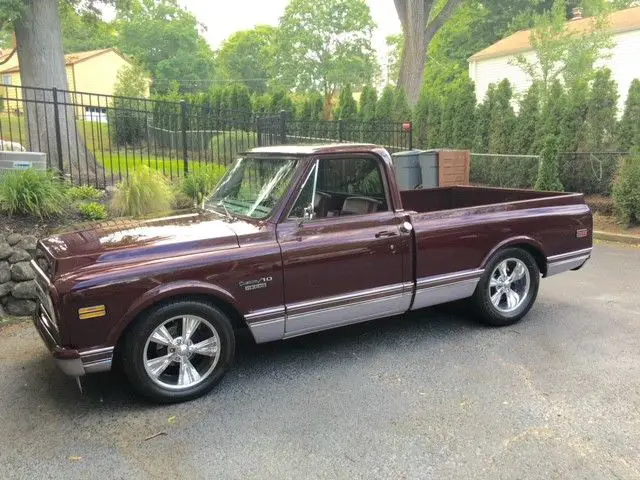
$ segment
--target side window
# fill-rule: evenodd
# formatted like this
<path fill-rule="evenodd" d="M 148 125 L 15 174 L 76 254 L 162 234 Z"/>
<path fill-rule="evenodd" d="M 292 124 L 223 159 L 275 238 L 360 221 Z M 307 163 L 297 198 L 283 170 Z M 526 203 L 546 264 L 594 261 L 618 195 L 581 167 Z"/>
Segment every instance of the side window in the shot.
<path fill-rule="evenodd" d="M 317 180 L 313 169 L 302 188 L 300 194 L 290 213 L 288 218 L 304 218 L 306 208 L 312 207 L 314 219 L 339 216 L 369 214 L 388 210 L 387 199 L 380 165 L 378 161 L 371 157 L 357 158 L 326 158 L 318 160 L 317 167 Z"/>
<path fill-rule="evenodd" d="M 378 161 L 370 157 L 363 158 L 334 158 L 320 160 L 317 185 L 317 191 L 331 196 L 331 208 L 340 210 L 340 214 L 369 213 L 388 210 L 387 201 L 380 165 Z M 356 211 L 350 209 L 358 202 L 358 207 Z M 361 198 L 357 202 L 356 198 Z"/>

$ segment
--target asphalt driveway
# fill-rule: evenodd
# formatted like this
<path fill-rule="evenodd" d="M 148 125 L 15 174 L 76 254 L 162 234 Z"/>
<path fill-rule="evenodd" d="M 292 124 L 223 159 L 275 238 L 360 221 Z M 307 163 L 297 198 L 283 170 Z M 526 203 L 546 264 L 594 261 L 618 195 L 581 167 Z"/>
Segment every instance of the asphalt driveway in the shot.
<path fill-rule="evenodd" d="M 640 478 L 640 249 L 598 245 L 591 262 L 582 270 L 543 281 L 537 305 L 522 323 L 501 330 L 480 327 L 454 307 L 438 308 L 278 343 L 256 346 L 248 338 L 241 341 L 235 368 L 209 396 L 186 404 L 158 407 L 139 400 L 118 375 L 106 374 L 87 378 L 84 395 L 80 397 L 74 382 L 56 370 L 31 324 L 9 325 L 0 330 L 0 478 L 108 478 L 221 478 L 225 479 L 400 478 L 530 478 Z"/>

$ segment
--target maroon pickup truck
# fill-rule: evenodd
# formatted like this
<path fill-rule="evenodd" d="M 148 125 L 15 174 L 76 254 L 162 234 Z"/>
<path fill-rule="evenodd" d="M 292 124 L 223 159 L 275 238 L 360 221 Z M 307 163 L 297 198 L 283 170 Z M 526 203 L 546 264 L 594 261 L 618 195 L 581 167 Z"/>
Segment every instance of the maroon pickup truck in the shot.
<path fill-rule="evenodd" d="M 529 311 L 536 298 L 540 278 L 579 268 L 590 258 L 592 247 L 592 217 L 582 195 L 465 186 L 399 192 L 391 159 L 386 150 L 370 145 L 327 145 L 255 148 L 237 160 L 198 211 L 166 218 L 109 222 L 42 240 L 36 269 L 40 300 L 33 322 L 62 370 L 72 376 L 109 370 L 117 360 L 136 390 L 157 402 L 173 402 L 194 398 L 211 389 L 230 367 L 234 356 L 236 329 L 248 328 L 256 342 L 269 342 L 415 310 L 437 304 L 469 298 L 480 320 L 495 327 L 515 323 Z"/>

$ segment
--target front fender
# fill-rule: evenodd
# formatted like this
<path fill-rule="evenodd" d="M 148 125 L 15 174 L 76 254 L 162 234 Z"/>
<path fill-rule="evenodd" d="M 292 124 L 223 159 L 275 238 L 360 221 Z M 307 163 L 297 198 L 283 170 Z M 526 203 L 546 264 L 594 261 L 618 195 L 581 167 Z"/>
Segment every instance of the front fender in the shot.
<path fill-rule="evenodd" d="M 204 295 L 217 298 L 229 304 L 238 311 L 238 306 L 237 299 L 227 290 L 217 285 L 199 281 L 177 281 L 170 283 L 160 285 L 148 291 L 138 298 L 130 307 L 110 332 L 107 344 L 114 345 L 118 340 L 123 332 L 127 327 L 136 317 L 140 313 L 151 306 L 160 302 L 166 299 L 182 295 Z"/>

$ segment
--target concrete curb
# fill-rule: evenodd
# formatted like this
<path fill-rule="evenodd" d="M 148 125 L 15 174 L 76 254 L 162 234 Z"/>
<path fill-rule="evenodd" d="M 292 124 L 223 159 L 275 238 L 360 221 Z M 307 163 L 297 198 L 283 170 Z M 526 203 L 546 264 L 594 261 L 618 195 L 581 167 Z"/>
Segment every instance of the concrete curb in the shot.
<path fill-rule="evenodd" d="M 623 243 L 631 245 L 640 245 L 640 237 L 636 236 L 621 234 L 599 231 L 594 231 L 593 233 L 594 239 L 606 241 Z"/>

